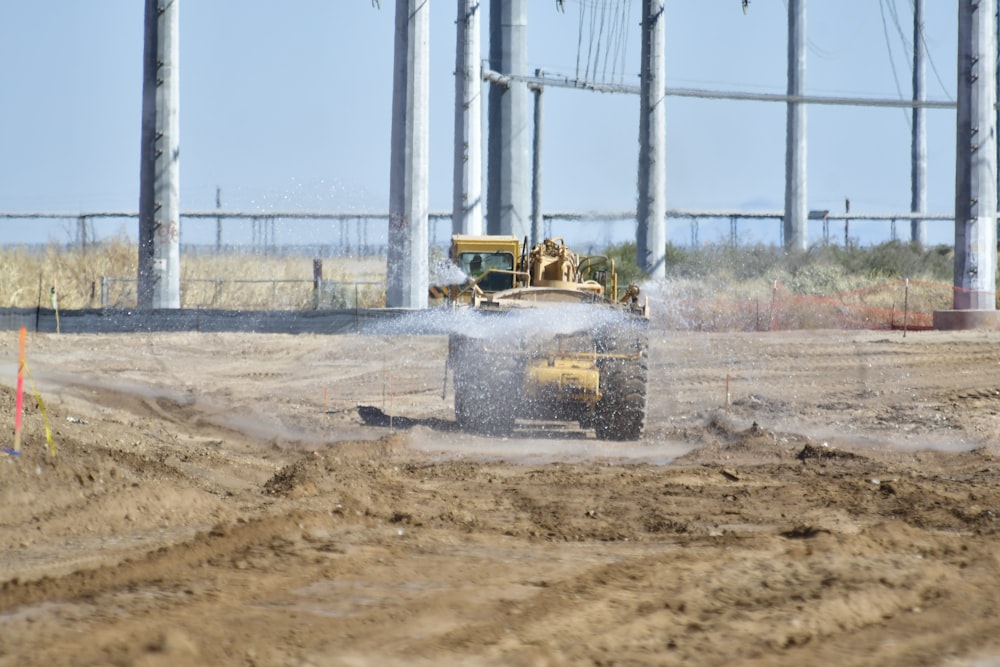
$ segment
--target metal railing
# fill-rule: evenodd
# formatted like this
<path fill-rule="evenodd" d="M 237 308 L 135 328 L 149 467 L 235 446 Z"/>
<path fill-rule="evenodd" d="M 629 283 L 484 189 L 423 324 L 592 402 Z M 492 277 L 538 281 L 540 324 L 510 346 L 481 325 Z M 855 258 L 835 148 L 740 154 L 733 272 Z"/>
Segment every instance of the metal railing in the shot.
<path fill-rule="evenodd" d="M 386 256 L 388 213 L 372 211 L 326 212 L 292 211 L 278 212 L 228 211 L 183 211 L 180 220 L 217 225 L 216 243 L 190 244 L 181 239 L 184 251 L 202 254 L 235 252 L 258 255 L 293 254 L 317 256 Z M 665 213 L 669 229 L 676 230 L 681 223 L 687 223 L 691 246 L 700 245 L 700 224 L 718 221 L 728 225 L 730 244 L 739 245 L 742 233 L 751 227 L 778 244 L 783 244 L 783 210 L 698 209 L 668 209 Z M 954 217 L 952 213 L 917 213 L 902 211 L 891 213 L 862 212 L 841 214 L 824 211 L 810 211 L 810 219 L 823 224 L 822 240 L 826 243 L 834 242 L 841 232 L 829 229 L 832 222 L 843 224 L 843 237 L 850 237 L 851 227 L 881 225 L 888 229 L 869 232 L 868 236 L 897 240 L 897 222 L 908 223 L 912 220 L 947 224 L 949 230 L 953 229 Z M 108 236 L 94 229 L 95 221 L 137 220 L 138 213 L 131 211 L 107 212 L 0 212 L 0 233 L 4 223 L 31 220 L 70 221 L 76 225 L 75 246 L 84 248 Z M 579 229 L 582 223 L 600 223 L 605 231 L 631 229 L 636 219 L 635 209 L 590 212 L 550 211 L 543 214 L 544 235 L 568 236 Z M 290 234 L 287 230 L 310 221 L 324 221 L 332 224 L 328 239 L 321 243 L 304 244 L 292 243 L 288 237 L 301 238 L 299 233 Z M 428 214 L 428 240 L 431 246 L 447 247 L 451 232 L 451 213 L 436 211 Z M 232 230 L 228 230 L 223 243 L 222 223 L 242 226 L 243 238 L 248 224 L 251 231 L 250 237 L 237 243 L 231 238 Z M 279 234 L 278 223 L 286 230 Z"/>

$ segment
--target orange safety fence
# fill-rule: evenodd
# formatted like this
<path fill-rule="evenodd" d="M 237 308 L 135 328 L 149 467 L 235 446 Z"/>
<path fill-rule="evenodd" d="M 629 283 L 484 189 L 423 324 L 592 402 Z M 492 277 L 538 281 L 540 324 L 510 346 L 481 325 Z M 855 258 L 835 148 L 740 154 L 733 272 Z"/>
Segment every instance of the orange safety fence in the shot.
<path fill-rule="evenodd" d="M 848 291 L 825 294 L 798 294 L 790 292 L 780 281 L 774 281 L 770 294 L 740 297 L 720 295 L 709 298 L 695 298 L 679 295 L 667 295 L 665 316 L 669 327 L 679 329 L 713 331 L 759 331 L 831 328 L 889 330 L 893 329 L 928 330 L 933 328 L 933 311 L 952 309 L 955 292 L 961 289 L 949 284 L 910 280 L 897 280 Z"/>

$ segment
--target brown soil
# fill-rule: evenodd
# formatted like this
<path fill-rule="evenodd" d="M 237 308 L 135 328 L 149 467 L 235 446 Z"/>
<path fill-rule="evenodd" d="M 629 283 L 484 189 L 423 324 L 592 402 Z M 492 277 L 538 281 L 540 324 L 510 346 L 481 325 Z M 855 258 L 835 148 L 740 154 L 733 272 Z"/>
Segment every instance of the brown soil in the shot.
<path fill-rule="evenodd" d="M 454 431 L 450 382 L 443 399 L 445 336 L 312 336 L 180 334 L 28 337 L 28 362 L 52 427 L 57 456 L 47 450 L 42 412 L 34 398 L 27 399 L 23 453 L 0 457 L 0 665 L 791 665 L 1000 665 L 1000 334 L 848 332 L 685 334 L 656 330 L 650 335 L 650 428 L 638 443 L 606 443 L 573 429 L 537 424 L 508 439 L 481 438 Z M 11 386 L 16 375 L 16 333 L 0 341 L 0 377 Z M 10 448 L 15 396 L 9 387 L 0 393 L 0 411 Z"/>

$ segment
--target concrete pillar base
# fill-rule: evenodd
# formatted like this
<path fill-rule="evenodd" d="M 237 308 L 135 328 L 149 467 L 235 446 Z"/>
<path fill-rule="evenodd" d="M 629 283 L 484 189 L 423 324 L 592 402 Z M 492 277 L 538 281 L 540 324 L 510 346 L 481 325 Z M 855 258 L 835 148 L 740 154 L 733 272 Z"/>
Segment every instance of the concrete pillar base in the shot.
<path fill-rule="evenodd" d="M 969 330 L 973 329 L 990 330 L 1000 330 L 1000 311 L 994 310 L 941 310 L 933 312 L 933 329 L 938 330 Z"/>

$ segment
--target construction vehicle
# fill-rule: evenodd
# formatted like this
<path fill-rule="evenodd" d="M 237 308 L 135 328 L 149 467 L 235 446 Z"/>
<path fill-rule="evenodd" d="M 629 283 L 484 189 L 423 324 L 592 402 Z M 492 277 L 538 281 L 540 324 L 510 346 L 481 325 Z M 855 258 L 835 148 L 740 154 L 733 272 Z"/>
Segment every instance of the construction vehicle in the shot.
<path fill-rule="evenodd" d="M 468 276 L 464 284 L 448 286 L 450 306 L 468 312 L 469 318 L 460 320 L 459 333 L 449 334 L 448 369 L 452 371 L 456 419 L 461 429 L 497 436 L 510 435 L 518 421 L 571 421 L 594 431 L 598 438 L 609 440 L 637 440 L 643 435 L 646 413 L 648 302 L 639 303 L 639 288 L 633 284 L 620 289 L 613 260 L 603 256 L 578 256 L 560 238 L 546 239 L 530 248 L 513 236 L 479 236 L 455 235 L 452 239 L 450 260 Z"/>

